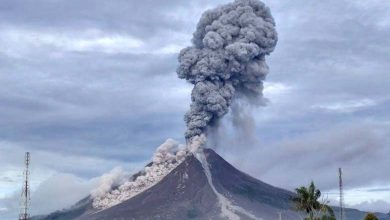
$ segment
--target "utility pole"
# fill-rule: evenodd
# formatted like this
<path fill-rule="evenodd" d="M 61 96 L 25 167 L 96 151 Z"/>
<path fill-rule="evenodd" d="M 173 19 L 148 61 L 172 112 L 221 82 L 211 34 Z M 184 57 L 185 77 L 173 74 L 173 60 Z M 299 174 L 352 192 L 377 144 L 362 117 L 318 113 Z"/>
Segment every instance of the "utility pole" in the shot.
<path fill-rule="evenodd" d="M 342 174 L 342 170 L 343 169 L 339 168 L 339 187 L 340 195 L 339 199 L 340 203 L 340 218 L 341 220 L 345 220 L 344 209 L 344 198 L 343 187 Z"/>
<path fill-rule="evenodd" d="M 30 216 L 29 215 L 30 197 L 29 177 L 30 154 L 31 153 L 27 152 L 25 154 L 25 169 L 23 175 L 24 173 L 23 186 L 21 196 L 21 205 L 20 209 L 19 220 L 28 220 Z"/>

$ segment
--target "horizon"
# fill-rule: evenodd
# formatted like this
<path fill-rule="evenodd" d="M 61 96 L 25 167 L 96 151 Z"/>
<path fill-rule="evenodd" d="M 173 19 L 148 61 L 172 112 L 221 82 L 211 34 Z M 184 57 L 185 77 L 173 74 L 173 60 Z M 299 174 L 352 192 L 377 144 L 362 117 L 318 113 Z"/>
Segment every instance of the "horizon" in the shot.
<path fill-rule="evenodd" d="M 5 0 L 0 6 L 0 119 L 0 215 L 8 220 L 18 215 L 25 151 L 31 152 L 31 184 L 32 214 L 46 214 L 73 204 L 96 188 L 100 177 L 119 166 L 128 174 L 136 173 L 150 161 L 157 147 L 170 137 L 184 145 L 186 126 L 183 116 L 190 106 L 192 85 L 177 78 L 178 56 L 181 49 L 191 45 L 192 34 L 203 11 L 231 1 L 206 1 L 202 0 L 158 2 L 120 1 L 101 2 L 60 0 L 55 2 L 44 0 L 31 1 Z M 388 111 L 390 104 L 390 78 L 387 72 L 390 66 L 390 1 L 348 1 L 306 2 L 302 0 L 292 2 L 264 0 L 275 20 L 279 39 L 274 52 L 265 57 L 270 70 L 264 82 L 264 99 L 260 107 L 249 107 L 241 114 L 247 119 L 244 126 L 237 130 L 231 112 L 223 118 L 208 144 L 227 161 L 240 170 L 266 183 L 291 191 L 313 180 L 319 189 L 327 195 L 332 205 L 338 206 L 338 167 L 343 168 L 344 198 L 346 207 L 375 212 L 389 213 L 390 209 L 390 178 L 385 169 L 390 161 L 390 116 Z M 62 201 L 56 201 L 59 195 L 63 196 Z"/>

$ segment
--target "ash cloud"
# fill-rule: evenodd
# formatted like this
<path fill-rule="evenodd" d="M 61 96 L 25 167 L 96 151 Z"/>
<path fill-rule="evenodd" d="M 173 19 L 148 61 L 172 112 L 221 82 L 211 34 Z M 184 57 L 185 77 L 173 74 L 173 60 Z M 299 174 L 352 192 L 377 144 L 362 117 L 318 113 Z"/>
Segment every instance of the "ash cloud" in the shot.
<path fill-rule="evenodd" d="M 262 96 L 263 82 L 268 72 L 268 67 L 265 61 L 265 56 L 270 54 L 274 49 L 278 40 L 274 20 L 268 7 L 263 3 L 257 0 L 236 0 L 236 1 L 205 12 L 202 16 L 193 35 L 192 46 L 183 49 L 179 55 L 179 66 L 177 70 L 178 77 L 194 85 L 192 92 L 190 109 L 185 116 L 187 127 L 185 134 L 186 139 L 190 141 L 197 136 L 206 135 L 209 128 L 217 126 L 220 119 L 226 114 L 233 103 L 237 100 L 245 100 L 252 104 L 259 104 Z"/>
<path fill-rule="evenodd" d="M 103 175 L 100 179 L 100 185 L 94 189 L 91 193 L 92 196 L 95 197 L 103 196 L 109 192 L 115 187 L 124 183 L 129 178 L 128 174 L 125 173 L 123 169 L 119 167 L 115 167 L 115 168 L 110 171 L 110 172 Z"/>
<path fill-rule="evenodd" d="M 176 141 L 172 139 L 167 139 L 164 143 L 159 146 L 153 156 L 152 163 L 148 165 L 140 172 L 138 174 L 131 177 L 126 177 L 121 170 L 114 170 L 110 173 L 103 176 L 101 180 L 101 185 L 96 189 L 92 191 L 93 200 L 93 207 L 100 209 L 105 209 L 129 199 L 155 185 L 182 162 L 183 162 L 188 152 L 183 145 L 181 145 Z"/>

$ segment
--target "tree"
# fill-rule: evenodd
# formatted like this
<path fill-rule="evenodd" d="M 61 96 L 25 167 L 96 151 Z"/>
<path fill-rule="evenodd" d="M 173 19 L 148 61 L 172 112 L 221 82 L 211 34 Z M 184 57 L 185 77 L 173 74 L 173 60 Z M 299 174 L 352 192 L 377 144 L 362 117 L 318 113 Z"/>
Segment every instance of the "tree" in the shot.
<path fill-rule="evenodd" d="M 365 219 L 363 220 L 378 220 L 377 216 L 372 213 L 368 213 L 365 217 Z"/>
<path fill-rule="evenodd" d="M 336 220 L 336 217 L 335 217 L 333 209 L 325 203 L 321 204 L 322 208 L 322 212 L 325 213 L 322 217 L 321 220 Z"/>
<path fill-rule="evenodd" d="M 321 197 L 321 191 L 315 187 L 314 183 L 312 180 L 309 187 L 302 186 L 302 187 L 296 189 L 297 196 L 292 199 L 296 206 L 297 210 L 306 212 L 306 220 L 335 220 L 334 212 L 330 206 L 328 206 L 326 201 L 320 202 L 319 200 Z"/>
<path fill-rule="evenodd" d="M 298 210 L 306 212 L 310 220 L 313 220 L 315 211 L 320 209 L 320 202 L 317 200 L 321 197 L 321 193 L 320 190 L 316 188 L 313 181 L 312 181 L 309 186 L 309 187 L 302 186 L 299 188 L 294 189 L 296 190 L 297 196 L 293 198 L 293 200 Z"/>

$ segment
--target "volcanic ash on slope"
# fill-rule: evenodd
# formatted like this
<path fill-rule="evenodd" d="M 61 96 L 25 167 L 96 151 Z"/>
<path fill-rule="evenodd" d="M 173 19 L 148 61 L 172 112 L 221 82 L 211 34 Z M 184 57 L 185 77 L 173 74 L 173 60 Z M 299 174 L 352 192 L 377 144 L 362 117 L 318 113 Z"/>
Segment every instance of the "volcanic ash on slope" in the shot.
<path fill-rule="evenodd" d="M 260 220 L 262 219 L 258 218 L 254 215 L 241 207 L 232 204 L 232 202 L 222 194 L 218 192 L 218 191 L 214 185 L 213 182 L 212 178 L 212 174 L 210 170 L 210 166 L 205 156 L 203 149 L 198 150 L 200 151 L 194 153 L 194 154 L 197 159 L 202 165 L 205 174 L 207 178 L 209 184 L 212 190 L 217 197 L 219 205 L 221 209 L 221 212 L 220 217 L 222 218 L 226 218 L 230 220 L 240 220 L 240 216 L 236 213 L 238 213 L 242 214 L 251 219 Z"/>
<path fill-rule="evenodd" d="M 181 145 L 172 139 L 167 139 L 163 144 L 158 147 L 152 159 L 152 163 L 147 166 L 136 176 L 127 181 L 117 181 L 112 179 L 118 176 L 113 174 L 112 178 L 102 178 L 100 186 L 92 192 L 93 199 L 93 207 L 99 209 L 105 209 L 120 203 L 131 198 L 156 184 L 183 161 L 188 152 L 184 145 Z M 110 190 L 106 190 L 109 185 Z"/>
<path fill-rule="evenodd" d="M 211 190 L 217 200 L 216 207 L 220 207 L 218 212 L 216 208 L 216 215 L 223 219 L 239 220 L 242 215 L 250 219 L 259 219 L 253 214 L 238 206 L 233 204 L 228 198 L 219 192 L 213 182 L 213 178 L 210 167 L 205 155 L 203 147 L 205 138 L 197 138 L 187 146 L 179 145 L 176 141 L 169 139 L 159 146 L 154 154 L 152 163 L 145 167 L 145 169 L 136 176 L 127 181 L 123 181 L 123 176 L 120 170 L 115 169 L 110 174 L 104 175 L 100 186 L 92 192 L 93 200 L 93 208 L 100 210 L 104 210 L 124 202 L 144 192 L 158 183 L 184 161 L 190 155 L 198 160 L 201 165 L 204 175 Z M 193 176 L 189 177 L 187 173 L 184 173 L 182 179 L 197 178 Z M 194 179 L 188 181 L 199 181 Z"/>

